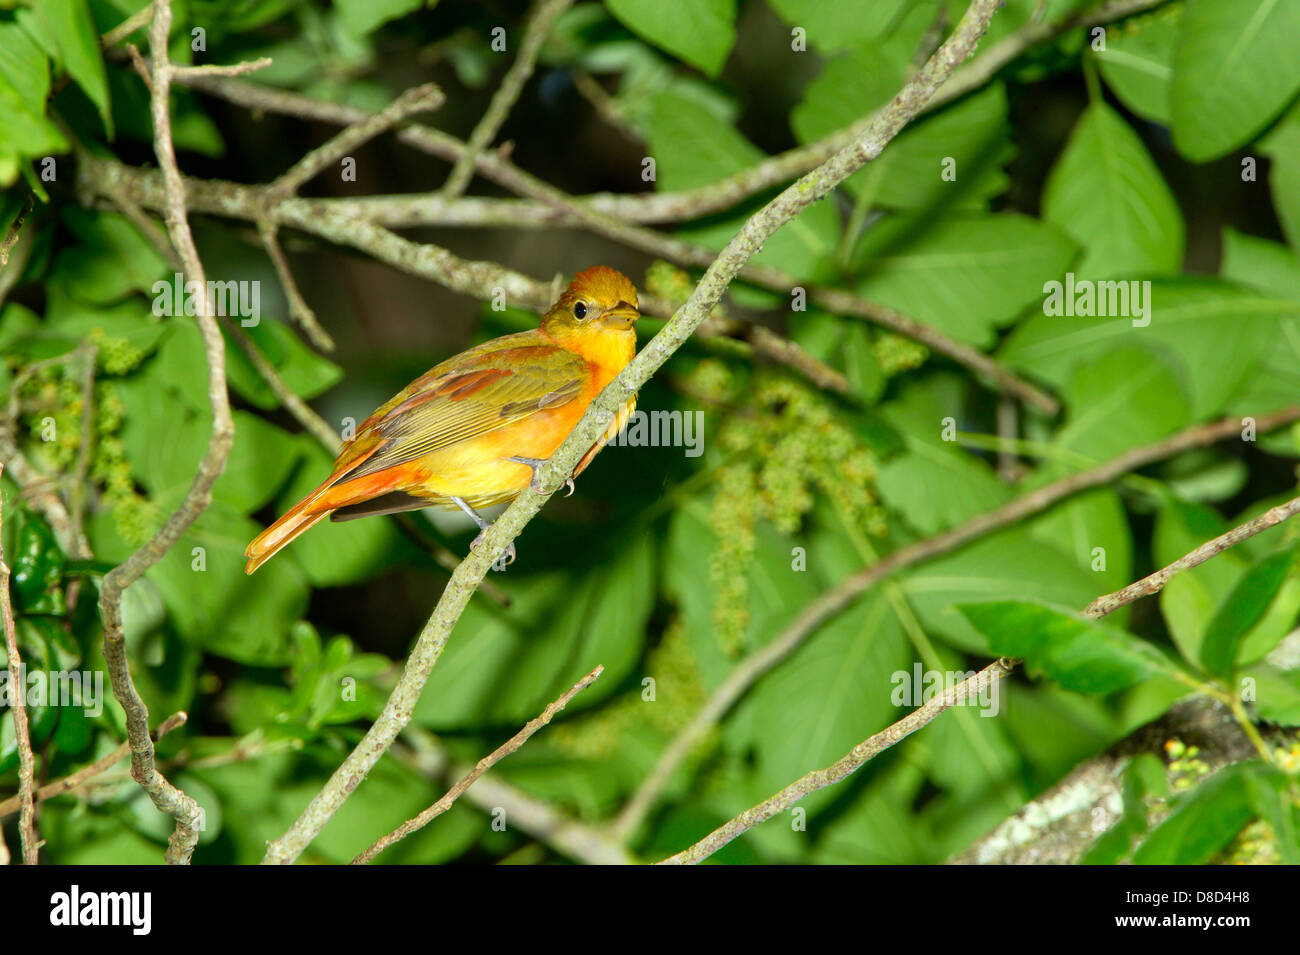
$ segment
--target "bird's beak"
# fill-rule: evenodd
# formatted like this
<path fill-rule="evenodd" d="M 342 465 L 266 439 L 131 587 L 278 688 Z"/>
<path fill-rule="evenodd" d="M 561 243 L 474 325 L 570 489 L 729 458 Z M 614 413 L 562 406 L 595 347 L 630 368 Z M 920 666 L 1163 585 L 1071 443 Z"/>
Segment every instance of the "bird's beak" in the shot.
<path fill-rule="evenodd" d="M 620 301 L 616 305 L 605 312 L 602 320 L 609 326 L 616 329 L 629 329 L 640 316 L 638 309 L 634 306 L 624 301 Z"/>

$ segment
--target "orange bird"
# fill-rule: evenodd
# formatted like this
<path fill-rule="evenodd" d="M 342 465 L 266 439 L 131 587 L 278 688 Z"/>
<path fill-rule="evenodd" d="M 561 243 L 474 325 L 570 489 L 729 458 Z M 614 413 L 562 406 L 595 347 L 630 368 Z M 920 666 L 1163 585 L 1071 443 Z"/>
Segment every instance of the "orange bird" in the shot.
<path fill-rule="evenodd" d="M 602 389 L 629 363 L 635 352 L 634 323 L 639 316 L 636 287 L 618 271 L 598 265 L 580 272 L 535 329 L 490 340 L 433 367 L 368 417 L 342 449 L 328 479 L 251 542 L 245 552 L 249 575 L 295 538 L 326 517 L 339 521 L 433 506 L 461 508 L 485 532 L 489 524 L 475 509 L 511 500 L 535 480 L 536 469 L 555 452 Z M 603 436 L 578 463 L 573 476 L 580 474 L 604 445 L 617 434 L 635 408 L 635 396 L 623 406 Z M 514 558 L 513 543 L 506 556 Z"/>

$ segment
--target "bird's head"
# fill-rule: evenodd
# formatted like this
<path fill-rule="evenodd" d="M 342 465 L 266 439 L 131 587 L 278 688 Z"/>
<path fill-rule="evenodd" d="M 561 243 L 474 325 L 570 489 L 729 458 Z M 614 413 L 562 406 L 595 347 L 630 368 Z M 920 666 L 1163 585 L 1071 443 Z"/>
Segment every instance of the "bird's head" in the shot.
<path fill-rule="evenodd" d="M 558 300 L 544 316 L 542 328 L 549 336 L 558 341 L 604 336 L 635 339 L 633 324 L 639 316 L 637 292 L 631 281 L 619 271 L 603 266 L 593 266 L 578 273 Z"/>

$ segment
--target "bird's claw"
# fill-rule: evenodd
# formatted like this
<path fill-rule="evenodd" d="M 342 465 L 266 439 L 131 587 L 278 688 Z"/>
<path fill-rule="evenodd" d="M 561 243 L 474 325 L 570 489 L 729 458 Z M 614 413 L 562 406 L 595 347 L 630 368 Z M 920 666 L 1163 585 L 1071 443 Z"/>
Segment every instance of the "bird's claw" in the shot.
<path fill-rule="evenodd" d="M 512 540 L 506 547 L 498 560 L 504 558 L 506 566 L 513 563 L 517 557 L 516 544 Z M 470 550 L 478 554 L 481 550 L 481 545 L 487 533 L 489 528 L 484 528 L 471 543 Z"/>
<path fill-rule="evenodd" d="M 532 472 L 530 483 L 532 490 L 540 494 L 547 493 L 539 478 L 539 468 L 547 461 L 540 459 L 536 459 L 517 456 L 507 459 L 509 460 L 529 466 Z M 572 475 L 565 479 L 563 486 L 567 488 L 566 498 L 575 492 L 575 485 Z"/>

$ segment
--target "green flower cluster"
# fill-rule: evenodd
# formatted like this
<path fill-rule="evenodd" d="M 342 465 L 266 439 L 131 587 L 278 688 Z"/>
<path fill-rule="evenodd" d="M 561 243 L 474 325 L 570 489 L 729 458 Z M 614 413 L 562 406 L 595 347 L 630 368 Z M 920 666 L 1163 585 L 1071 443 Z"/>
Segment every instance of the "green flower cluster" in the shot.
<path fill-rule="evenodd" d="M 710 578 L 716 594 L 714 622 L 722 648 L 730 655 L 740 654 L 749 623 L 748 588 L 758 522 L 765 519 L 781 534 L 797 535 L 819 497 L 831 501 L 835 512 L 878 538 L 886 533 L 885 515 L 874 490 L 878 464 L 873 453 L 845 421 L 831 399 L 792 375 L 769 367 L 756 369 L 743 388 L 739 377 L 719 361 L 706 358 L 688 379 L 692 393 L 731 410 L 716 430 L 716 445 L 724 455 L 708 522 L 718 542 L 710 562 Z"/>
<path fill-rule="evenodd" d="M 130 374 L 148 353 L 125 339 L 105 336 L 97 328 L 90 336 L 96 347 L 96 377 L 93 390 L 93 415 L 88 480 L 101 491 L 99 503 L 112 514 L 118 534 L 133 547 L 146 542 L 161 521 L 156 507 L 138 492 L 120 432 L 127 411 L 110 378 Z M 81 362 L 70 360 L 38 369 L 19 388 L 19 433 L 25 436 L 28 454 L 44 473 L 71 476 L 75 470 L 81 446 L 85 398 Z"/>
<path fill-rule="evenodd" d="M 890 376 L 915 369 L 924 363 L 929 356 L 929 350 L 925 345 L 903 336 L 882 331 L 875 339 L 872 346 L 874 355 L 884 374 Z"/>

